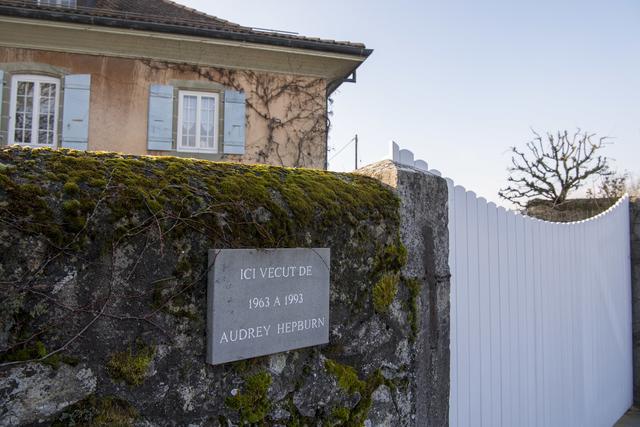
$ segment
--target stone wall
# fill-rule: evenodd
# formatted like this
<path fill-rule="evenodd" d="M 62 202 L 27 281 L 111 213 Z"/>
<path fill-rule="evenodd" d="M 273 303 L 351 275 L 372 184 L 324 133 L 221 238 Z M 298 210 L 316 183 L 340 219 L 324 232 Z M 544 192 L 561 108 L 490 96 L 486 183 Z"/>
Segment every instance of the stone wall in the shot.
<path fill-rule="evenodd" d="M 443 180 L 383 163 L 369 172 L 397 189 L 397 193 L 372 178 L 358 175 L 175 159 L 12 148 L 0 152 L 0 426 L 47 425 L 225 426 L 246 424 L 299 426 L 334 425 L 408 426 L 446 425 L 448 394 L 448 285 L 446 217 L 446 186 Z M 330 344 L 215 366 L 205 364 L 205 342 L 207 250 L 211 248 L 246 248 L 251 247 L 331 247 Z"/>
<path fill-rule="evenodd" d="M 634 392 L 634 405 L 640 405 L 640 200 L 630 200 L 630 216 L 631 246 L 632 290 L 632 308 L 633 352 Z"/>
<path fill-rule="evenodd" d="M 448 262 L 447 195 L 446 181 L 442 178 L 411 167 L 403 167 L 388 160 L 360 169 L 359 173 L 375 177 L 396 190 L 401 202 L 400 212 L 402 241 L 409 255 L 407 264 L 401 269 L 404 276 L 413 278 L 420 283 L 419 314 L 419 330 L 417 340 L 417 401 L 416 416 L 420 422 L 416 425 L 448 426 L 449 385 L 449 315 L 450 275 Z"/>
<path fill-rule="evenodd" d="M 595 216 L 607 210 L 617 202 L 619 198 L 585 198 L 583 199 L 569 199 L 561 204 L 554 206 L 553 202 L 540 199 L 531 200 L 527 205 L 524 214 L 528 216 L 551 222 L 570 222 L 586 220 Z"/>

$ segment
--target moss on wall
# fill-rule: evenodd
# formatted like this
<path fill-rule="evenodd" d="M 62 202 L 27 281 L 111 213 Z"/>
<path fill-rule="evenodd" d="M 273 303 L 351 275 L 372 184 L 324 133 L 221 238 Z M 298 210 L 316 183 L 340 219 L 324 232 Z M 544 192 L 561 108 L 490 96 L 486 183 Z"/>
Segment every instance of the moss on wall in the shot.
<path fill-rule="evenodd" d="M 227 398 L 225 402 L 228 407 L 238 412 L 239 418 L 241 423 L 255 424 L 264 420 L 267 416 L 271 408 L 271 403 L 268 397 L 268 390 L 271 383 L 271 375 L 267 372 L 261 372 L 248 377 L 242 392 L 236 391 L 235 395 Z"/>
<path fill-rule="evenodd" d="M 326 360 L 325 365 L 327 371 L 334 375 L 338 381 L 338 385 L 346 392 L 350 394 L 359 393 L 362 395 L 366 387 L 366 383 L 360 380 L 354 368 L 350 366 L 339 364 L 338 362 L 331 360 Z"/>
<path fill-rule="evenodd" d="M 165 157 L 139 157 L 105 153 L 91 153 L 63 150 L 8 148 L 0 151 L 0 163 L 7 165 L 0 170 L 0 191 L 5 192 L 6 206 L 2 209 L 28 231 L 46 236 L 53 244 L 62 245 L 69 243 L 91 215 L 98 202 L 110 211 L 110 223 L 131 223 L 135 213 L 151 217 L 160 213 L 190 212 L 190 217 L 182 219 L 179 229 L 205 223 L 223 217 L 226 227 L 205 227 L 210 238 L 228 237 L 237 246 L 288 246 L 301 244 L 299 232 L 310 227 L 329 227 L 337 223 L 355 223 L 364 219 L 397 218 L 398 201 L 394 195 L 372 179 L 361 176 L 320 171 L 222 163 Z M 397 257 L 395 247 L 385 248 L 384 259 Z M 62 201 L 62 215 L 56 210 L 51 195 Z"/>
<path fill-rule="evenodd" d="M 390 306 L 396 296 L 398 290 L 399 276 L 397 273 L 387 273 L 376 283 L 373 289 L 373 302 L 376 312 L 381 313 L 386 313 Z"/>
<path fill-rule="evenodd" d="M 142 384 L 148 373 L 149 366 L 155 354 L 155 348 L 151 346 L 136 344 L 135 351 L 132 345 L 128 350 L 119 352 L 112 354 L 106 366 L 110 376 L 115 380 L 124 380 L 128 385 L 135 386 Z"/>
<path fill-rule="evenodd" d="M 51 423 L 52 427 L 61 427 L 76 426 L 93 427 L 108 426 L 129 427 L 133 426 L 138 414 L 134 407 L 127 401 L 110 396 L 102 397 L 91 396 L 67 408 Z"/>
<path fill-rule="evenodd" d="M 408 259 L 400 240 L 399 200 L 394 193 L 374 179 L 357 175 L 264 166 L 254 166 L 165 157 L 139 157 L 115 154 L 10 147 L 0 150 L 0 313 L 0 369 L 13 369 L 8 363 L 35 360 L 77 364 L 77 370 L 96 377 L 95 401 L 65 410 L 59 417 L 90 413 L 94 424 L 110 406 L 119 410 L 104 419 L 125 416 L 125 426 L 135 417 L 163 426 L 169 419 L 184 425 L 228 422 L 264 425 L 361 425 L 377 404 L 371 398 L 377 388 L 392 381 L 411 383 L 412 350 L 401 351 L 414 333 L 416 290 L 398 283 L 399 271 Z M 207 251 L 212 248 L 265 248 L 269 247 L 331 247 L 331 344 L 218 366 L 204 364 L 205 342 Z M 410 420 L 412 405 L 386 408 L 402 420 Z M 103 396 L 109 396 L 132 405 L 100 403 Z M 392 301 L 399 301 L 404 313 L 387 312 Z M 390 315 L 376 316 L 376 310 Z"/>
<path fill-rule="evenodd" d="M 374 371 L 366 380 L 360 380 L 355 370 L 351 366 L 344 365 L 332 360 L 326 360 L 325 365 L 328 372 L 335 376 L 340 387 L 349 395 L 358 394 L 359 398 L 358 402 L 353 408 L 339 407 L 335 408 L 332 413 L 339 425 L 352 426 L 362 426 L 367 416 L 372 403 L 372 395 L 376 389 L 387 382 L 393 387 L 392 383 L 387 381 L 379 370 Z"/>
<path fill-rule="evenodd" d="M 0 354 L 0 364 L 4 363 L 19 362 L 24 362 L 33 360 L 37 360 L 44 364 L 56 368 L 62 363 L 72 366 L 76 366 L 78 362 L 78 358 L 61 353 L 50 355 L 44 343 L 38 340 L 24 340 L 25 342 L 14 347 L 9 351 L 4 352 Z"/>

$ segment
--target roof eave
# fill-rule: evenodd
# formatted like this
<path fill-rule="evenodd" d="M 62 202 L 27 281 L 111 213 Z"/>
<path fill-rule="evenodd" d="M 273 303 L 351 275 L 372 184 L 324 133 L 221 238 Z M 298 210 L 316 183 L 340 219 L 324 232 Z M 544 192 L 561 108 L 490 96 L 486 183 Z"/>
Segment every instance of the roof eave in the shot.
<path fill-rule="evenodd" d="M 356 83 L 356 80 L 350 80 L 349 77 L 353 75 L 354 77 L 357 69 L 361 66 L 364 60 L 358 64 L 354 66 L 352 70 L 341 78 L 342 79 L 337 79 L 329 82 L 327 86 L 326 97 L 329 98 L 342 84 L 350 82 L 352 83 Z M 372 48 L 369 52 L 368 56 L 373 52 Z"/>
<path fill-rule="evenodd" d="M 162 23 L 157 23 L 109 17 L 72 14 L 48 10 L 26 9 L 0 5 L 0 15 L 37 19 L 58 21 L 129 29 L 140 30 L 227 40 L 301 49 L 323 52 L 338 53 L 363 57 L 363 62 L 374 50 L 363 47 L 335 44 L 319 41 L 299 39 L 289 39 L 266 34 L 251 34 L 215 29 L 200 28 Z"/>

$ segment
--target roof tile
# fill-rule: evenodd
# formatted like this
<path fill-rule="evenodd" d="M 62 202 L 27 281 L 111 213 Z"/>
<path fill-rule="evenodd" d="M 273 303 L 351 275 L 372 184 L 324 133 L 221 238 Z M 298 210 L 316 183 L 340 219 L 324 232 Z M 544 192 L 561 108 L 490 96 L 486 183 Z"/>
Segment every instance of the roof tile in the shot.
<path fill-rule="evenodd" d="M 205 30 L 214 30 L 241 35 L 248 35 L 295 41 L 305 41 L 315 43 L 321 51 L 323 46 L 340 46 L 365 49 L 364 44 L 345 41 L 330 40 L 313 37 L 307 37 L 289 33 L 258 29 L 239 25 L 207 14 L 170 0 L 77 0 L 77 7 L 72 9 L 39 4 L 38 0 L 0 0 L 0 6 L 20 8 L 22 13 L 48 11 L 56 15 L 56 19 L 71 20 L 75 17 L 104 17 L 122 20 L 122 27 L 126 27 L 125 22 L 142 22 L 175 26 L 176 33 L 181 28 L 197 28 Z"/>

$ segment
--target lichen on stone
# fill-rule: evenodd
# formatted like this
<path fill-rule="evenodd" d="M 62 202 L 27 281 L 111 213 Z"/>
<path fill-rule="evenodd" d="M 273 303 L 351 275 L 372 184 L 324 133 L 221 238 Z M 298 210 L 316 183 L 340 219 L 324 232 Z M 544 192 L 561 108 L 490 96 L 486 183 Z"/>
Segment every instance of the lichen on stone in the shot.
<path fill-rule="evenodd" d="M 5 426 L 28 425 L 56 414 L 70 405 L 80 401 L 96 391 L 97 379 L 93 371 L 85 366 L 79 366 L 73 367 L 62 363 L 59 368 L 53 368 L 40 363 L 26 363 L 13 366 L 9 369 L 3 369 L 0 378 L 0 425 Z"/>

